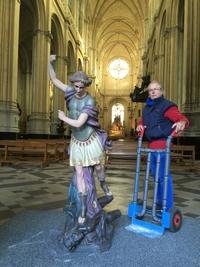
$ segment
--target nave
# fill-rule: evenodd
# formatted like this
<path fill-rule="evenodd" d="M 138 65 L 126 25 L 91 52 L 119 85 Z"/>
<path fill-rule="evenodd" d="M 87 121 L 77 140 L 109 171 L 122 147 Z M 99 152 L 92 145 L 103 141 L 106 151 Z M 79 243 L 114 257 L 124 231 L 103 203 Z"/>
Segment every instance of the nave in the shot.
<path fill-rule="evenodd" d="M 51 162 L 48 167 L 42 169 L 38 163 L 22 162 L 18 161 L 10 166 L 4 166 L 0 168 L 0 223 L 2 224 L 13 217 L 17 214 L 27 210 L 59 209 L 62 213 L 62 209 L 66 202 L 66 196 L 68 187 L 71 180 L 72 169 L 68 166 L 68 160 L 57 162 Z M 196 160 L 194 166 L 190 164 L 172 162 L 171 169 L 174 181 L 174 188 L 175 206 L 181 209 L 184 216 L 196 218 L 200 216 L 200 161 Z M 108 205 L 107 209 L 120 209 L 123 214 L 127 214 L 127 205 L 132 200 L 133 188 L 136 166 L 136 159 L 112 159 L 106 166 L 106 178 L 110 186 L 114 196 L 113 202 Z M 144 176 L 145 168 L 144 162 L 142 162 L 141 177 L 141 181 Z M 99 197 L 102 193 L 96 178 L 96 185 Z M 133 147 L 133 141 L 131 140 L 126 142 L 126 147 Z M 142 181 L 141 185 L 139 197 L 142 197 Z M 151 198 L 153 191 L 151 185 L 149 192 Z"/>

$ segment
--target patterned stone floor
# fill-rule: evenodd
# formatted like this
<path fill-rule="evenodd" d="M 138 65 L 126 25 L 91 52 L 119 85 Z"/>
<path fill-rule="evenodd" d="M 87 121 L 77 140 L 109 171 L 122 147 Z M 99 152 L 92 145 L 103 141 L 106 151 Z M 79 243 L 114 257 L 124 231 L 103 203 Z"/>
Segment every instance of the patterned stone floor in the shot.
<path fill-rule="evenodd" d="M 51 163 L 48 167 L 40 168 L 38 164 L 34 164 L 19 162 L 9 166 L 0 167 L 0 223 L 1 225 L 21 211 L 35 209 L 53 209 L 58 208 L 62 209 L 66 201 L 66 194 L 71 178 L 71 171 L 67 161 L 56 163 Z M 175 202 L 175 206 L 180 208 L 184 216 L 195 217 L 193 218 L 200 217 L 200 162 L 196 161 L 195 166 L 172 164 L 172 171 L 174 180 Z M 107 210 L 119 208 L 123 214 L 127 214 L 127 204 L 131 201 L 133 192 L 133 181 L 135 174 L 135 161 L 131 161 L 123 160 L 124 161 L 113 162 L 107 166 L 106 170 L 107 180 L 114 195 L 114 201 L 108 205 Z M 97 182 L 98 195 L 101 195 L 102 193 Z M 144 172 L 145 166 L 142 167 L 141 176 Z M 152 190 L 150 190 L 149 195 L 152 195 Z M 139 195 L 141 196 L 141 191 Z"/>

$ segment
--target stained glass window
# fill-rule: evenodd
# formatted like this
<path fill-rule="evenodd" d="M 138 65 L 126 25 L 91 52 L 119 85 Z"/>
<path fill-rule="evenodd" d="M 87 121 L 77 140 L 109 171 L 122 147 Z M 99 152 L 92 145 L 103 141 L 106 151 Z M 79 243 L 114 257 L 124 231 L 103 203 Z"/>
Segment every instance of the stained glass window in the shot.
<path fill-rule="evenodd" d="M 128 63 L 124 60 L 119 58 L 120 59 L 116 59 L 111 62 L 108 69 L 109 69 L 109 72 L 113 78 L 118 79 L 122 79 L 126 77 L 129 71 L 129 67 Z"/>

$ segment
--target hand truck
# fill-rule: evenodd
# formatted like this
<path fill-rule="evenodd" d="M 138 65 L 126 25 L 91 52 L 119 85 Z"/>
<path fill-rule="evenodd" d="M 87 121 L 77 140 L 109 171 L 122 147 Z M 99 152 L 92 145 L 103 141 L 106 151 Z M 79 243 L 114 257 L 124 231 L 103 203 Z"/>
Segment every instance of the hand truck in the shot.
<path fill-rule="evenodd" d="M 176 136 L 175 130 L 167 139 L 166 142 L 166 149 L 162 149 L 156 150 L 151 149 L 142 147 L 142 141 L 144 133 L 144 129 L 143 131 L 139 133 L 137 151 L 136 171 L 134 183 L 134 189 L 133 200 L 128 206 L 128 215 L 131 219 L 131 224 L 126 227 L 126 229 L 133 232 L 138 233 L 150 238 L 159 237 L 163 234 L 166 229 L 172 232 L 177 232 L 181 228 L 182 222 L 182 215 L 179 209 L 172 207 L 168 211 L 166 206 L 167 200 L 168 177 L 170 162 L 170 150 L 172 138 Z M 162 206 L 160 210 L 157 209 L 157 198 L 159 175 L 160 159 L 160 155 L 161 151 L 166 153 L 166 157 L 164 175 L 164 180 L 163 195 Z M 159 154 L 157 154 L 156 168 L 156 173 L 154 179 L 154 192 L 153 196 L 152 207 L 147 206 L 147 201 L 149 181 L 150 171 L 151 154 L 155 152 Z M 144 181 L 144 185 L 143 198 L 140 202 L 138 198 L 139 188 L 139 184 L 141 156 L 143 154 L 147 154 L 147 160 L 146 171 Z"/>

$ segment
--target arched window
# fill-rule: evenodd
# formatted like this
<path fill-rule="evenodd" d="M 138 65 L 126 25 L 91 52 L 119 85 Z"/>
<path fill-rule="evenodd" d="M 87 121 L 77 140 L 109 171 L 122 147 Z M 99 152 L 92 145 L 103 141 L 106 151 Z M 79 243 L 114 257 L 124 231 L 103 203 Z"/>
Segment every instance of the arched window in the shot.
<path fill-rule="evenodd" d="M 118 103 L 117 102 L 114 106 L 113 104 L 112 111 L 112 124 L 116 119 L 118 120 L 122 123 L 120 124 L 123 125 L 124 119 L 124 106 L 122 104 Z"/>
<path fill-rule="evenodd" d="M 110 64 L 108 68 L 110 75 L 115 79 L 122 79 L 126 77 L 129 71 L 129 66 L 127 62 L 124 60 L 119 58 L 114 60 L 110 63 Z"/>

